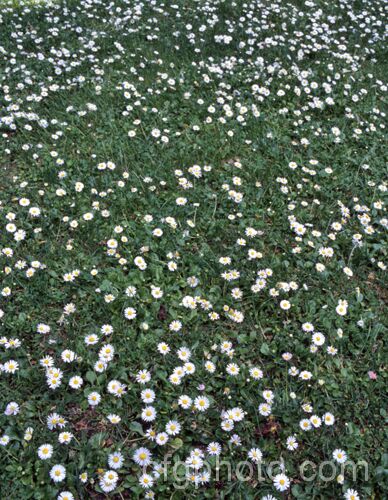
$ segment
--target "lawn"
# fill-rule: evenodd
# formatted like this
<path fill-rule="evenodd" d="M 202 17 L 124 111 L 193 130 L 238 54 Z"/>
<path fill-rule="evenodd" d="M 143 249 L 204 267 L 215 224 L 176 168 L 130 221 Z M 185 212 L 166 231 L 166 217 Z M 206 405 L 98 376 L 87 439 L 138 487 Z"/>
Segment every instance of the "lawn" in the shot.
<path fill-rule="evenodd" d="M 381 0 L 307 0 L 177 0 L 173 3 L 156 0 L 66 0 L 49 1 L 0 0 L 0 498 L 7 500 L 185 499 L 334 500 L 384 499 L 388 488 L 388 455 L 384 450 L 387 417 L 386 386 L 387 227 L 386 60 L 385 29 L 387 5 Z"/>

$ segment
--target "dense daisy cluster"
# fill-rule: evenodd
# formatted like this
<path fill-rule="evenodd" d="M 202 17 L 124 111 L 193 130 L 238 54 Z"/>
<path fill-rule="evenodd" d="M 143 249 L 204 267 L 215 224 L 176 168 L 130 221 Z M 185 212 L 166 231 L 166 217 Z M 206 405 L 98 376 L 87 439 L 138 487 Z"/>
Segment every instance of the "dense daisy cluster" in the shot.
<path fill-rule="evenodd" d="M 169 2 L 128 0 L 11 1 L 0 2 L 0 131 L 2 135 L 0 174 L 0 451 L 4 497 L 73 500 L 93 498 L 170 498 L 179 490 L 184 498 L 346 498 L 382 498 L 385 458 L 381 456 L 384 380 L 382 341 L 387 228 L 384 144 L 386 121 L 383 64 L 386 5 L 381 1 L 222 1 Z M 345 469 L 349 462 L 366 464 L 368 475 Z M 332 467 L 332 476 L 322 471 L 322 462 Z"/>

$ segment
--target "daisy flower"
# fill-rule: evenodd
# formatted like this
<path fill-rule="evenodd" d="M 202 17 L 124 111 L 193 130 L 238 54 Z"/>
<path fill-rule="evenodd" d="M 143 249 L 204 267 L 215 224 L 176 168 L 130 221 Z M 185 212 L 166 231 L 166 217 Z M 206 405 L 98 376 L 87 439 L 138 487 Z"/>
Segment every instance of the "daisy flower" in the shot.
<path fill-rule="evenodd" d="M 51 479 L 55 482 L 60 482 L 64 480 L 66 476 L 66 470 L 64 466 L 59 464 L 57 464 L 52 467 L 50 471 L 50 475 Z"/>
<path fill-rule="evenodd" d="M 288 477 L 284 474 L 282 473 L 277 475 L 273 478 L 273 482 L 275 487 L 277 491 L 283 492 L 287 490 L 290 486 L 290 481 Z"/>
<path fill-rule="evenodd" d="M 133 459 L 137 465 L 139 465 L 143 467 L 151 464 L 152 460 L 151 461 L 152 456 L 151 452 L 146 448 L 144 447 L 143 447 L 136 449 L 133 455 Z"/>

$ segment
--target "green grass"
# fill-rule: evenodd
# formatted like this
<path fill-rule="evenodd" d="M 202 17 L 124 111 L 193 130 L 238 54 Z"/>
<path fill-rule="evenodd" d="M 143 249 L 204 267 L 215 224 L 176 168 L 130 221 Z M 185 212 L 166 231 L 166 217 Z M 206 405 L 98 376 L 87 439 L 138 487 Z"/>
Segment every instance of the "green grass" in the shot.
<path fill-rule="evenodd" d="M 156 463 L 170 456 L 172 462 L 150 490 L 159 498 L 279 498 L 318 499 L 349 498 L 351 488 L 362 498 L 383 499 L 387 486 L 388 458 L 383 446 L 386 435 L 386 279 L 386 153 L 384 6 L 382 2 L 280 2 L 175 2 L 170 2 L 69 2 L 50 3 L 0 2 L 0 134 L 0 264 L 2 283 L 0 287 L 0 365 L 15 360 L 19 366 L 13 375 L 2 370 L 0 381 L 0 436 L 10 441 L 0 448 L 1 499 L 52 499 L 69 490 L 77 500 L 95 498 L 145 498 L 148 491 L 138 483 L 143 470 L 132 458 L 139 446 L 149 448 Z M 179 488 L 173 463 L 184 462 L 195 448 L 201 449 L 212 476 L 207 483 Z M 262 479 L 241 480 L 236 472 L 253 447 L 262 450 Z M 119 449 L 125 458 L 111 492 L 99 481 L 110 467 L 107 457 Z M 170 420 L 178 421 L 182 429 L 163 446 L 145 435 L 150 428 L 161 434 Z M 360 468 L 354 478 L 349 469 L 339 483 L 340 465 L 332 461 L 335 449 L 341 449 Z M 174 384 L 169 376 L 185 363 L 176 351 L 188 347 L 195 370 Z M 181 394 L 195 398 L 204 393 L 211 403 L 205 413 L 177 405 Z M 335 424 L 301 431 L 300 420 L 329 412 L 335 416 Z M 155 391 L 156 421 L 148 424 L 142 417 L 144 388 Z M 221 426 L 224 412 L 238 406 L 246 413 L 229 434 Z M 49 355 L 62 376 L 59 388 L 49 389 L 49 374 L 39 362 Z M 221 459 L 231 465 L 231 477 L 223 466 L 217 478 L 215 459 L 205 449 L 214 440 L 222 446 Z M 101 349 L 108 343 L 115 351 L 104 372 L 94 369 Z M 277 491 L 273 481 L 281 463 L 290 483 L 285 493 Z M 301 328 L 308 321 L 326 340 L 311 353 L 312 335 Z M 67 420 L 65 428 L 49 430 L 46 417 L 56 412 Z M 264 389 L 275 393 L 270 415 L 260 415 Z M 127 386 L 123 397 L 115 397 L 106 389 L 113 379 Z M 56 483 L 49 476 L 56 463 L 66 467 L 66 479 Z M 37 449 L 46 442 L 55 448 L 51 459 L 40 460 Z M 262 270 L 272 270 L 262 290 L 251 289 Z M 332 479 L 327 481 L 318 468 L 325 462 L 336 468 Z M 149 370 L 152 379 L 143 386 L 135 379 L 141 370 Z M 292 366 L 312 374 L 308 382 L 289 372 Z M 102 401 L 94 408 L 87 402 L 90 392 L 99 392 Z M 70 444 L 59 443 L 58 436 L 63 430 L 74 434 Z M 80 390 L 68 386 L 73 375 L 84 379 Z M 340 299 L 349 302 L 344 317 L 335 311 Z M 192 310 L 181 304 L 185 296 L 198 297 Z M 10 401 L 20 405 L 17 415 L 4 414 Z M 300 446 L 294 451 L 286 449 L 289 436 L 295 436 Z M 263 378 L 255 382 L 250 373 L 252 366 L 262 369 Z M 77 359 L 66 364 L 60 355 L 70 349 Z M 128 306 L 136 309 L 136 318 L 128 321 L 123 313 Z M 157 348 L 164 341 L 172 350 L 164 357 Z M 86 345 L 85 336 L 98 335 L 98 345 Z M 134 259 L 142 255 L 148 267 L 139 270 Z M 239 366 L 237 377 L 227 373 L 230 362 Z M 115 169 L 98 170 L 101 162 L 114 162 Z M 40 323 L 50 326 L 49 334 L 36 333 Z M 305 230 L 299 238 L 292 227 L 293 220 Z M 238 270 L 238 278 L 230 281 L 222 273 Z M 241 447 L 230 443 L 230 434 L 239 434 Z M 106 253 L 111 239 L 118 243 L 113 255 Z M 114 426 L 106 416 L 118 414 L 122 421 Z M 319 249 L 331 247 L 333 257 L 321 256 Z M 77 270 L 81 272 L 71 283 L 63 277 Z M 129 285 L 138 289 L 135 298 L 125 294 Z M 243 321 L 234 321 L 229 312 L 243 313 Z M 215 373 L 205 370 L 206 360 L 215 363 Z M 179 320 L 183 328 L 172 332 L 170 323 Z M 101 326 L 112 325 L 114 332 L 104 336 Z M 41 209 L 37 218 L 28 213 L 31 206 Z M 368 465 L 368 478 L 360 472 L 362 461 Z M 164 296 L 155 298 L 152 287 L 160 287 Z M 187 280 L 194 275 L 199 283 L 192 289 Z M 201 166 L 201 177 L 193 175 L 193 165 Z M 216 37 L 225 35 L 234 37 L 228 44 Z M 288 311 L 280 307 L 282 299 L 291 302 Z M 75 311 L 65 315 L 67 304 L 75 305 Z M 26 440 L 26 428 L 33 428 L 32 439 Z M 255 228 L 256 236 L 245 235 L 247 228 Z M 11 339 L 19 339 L 21 346 L 8 345 Z M 250 259 L 249 248 L 260 254 Z M 233 351 L 221 347 L 228 340 Z M 219 262 L 229 256 L 230 265 Z"/>

